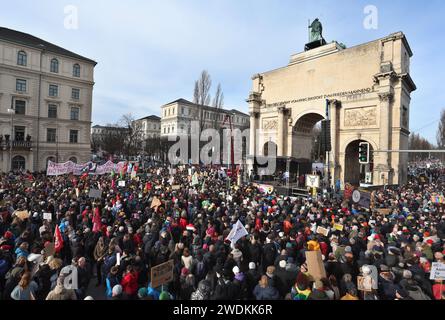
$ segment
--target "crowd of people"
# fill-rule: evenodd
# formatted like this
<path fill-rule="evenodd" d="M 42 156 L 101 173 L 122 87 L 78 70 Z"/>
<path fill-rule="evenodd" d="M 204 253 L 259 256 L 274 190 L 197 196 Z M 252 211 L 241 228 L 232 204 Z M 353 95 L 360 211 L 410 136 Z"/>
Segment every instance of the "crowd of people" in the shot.
<path fill-rule="evenodd" d="M 147 169 L 131 177 L 125 174 L 64 176 L 50 177 L 43 173 L 2 173 L 0 177 L 0 299 L 5 300 L 65 300 L 106 298 L 112 300 L 323 300 L 438 300 L 445 299 L 445 287 L 440 280 L 430 280 L 431 265 L 435 262 L 445 263 L 445 205 L 432 200 L 432 195 L 443 195 L 445 184 L 434 181 L 422 184 L 414 181 L 402 186 L 375 191 L 372 208 L 361 208 L 347 199 L 319 197 L 291 197 L 262 192 L 250 182 L 237 186 L 236 179 L 229 185 L 217 168 L 180 166 L 174 169 L 163 167 Z M 173 259 L 173 280 L 158 287 L 152 287 L 151 268 Z M 326 277 L 316 278 L 308 271 L 306 252 L 320 250 Z M 233 244 L 225 240 L 235 224 L 240 221 L 248 233 Z M 370 274 L 376 270 L 371 290 L 362 291 L 357 279 Z M 67 279 L 76 269 L 76 286 L 67 285 Z M 99 190 L 101 197 L 90 197 L 92 189 Z M 325 234 L 318 233 L 318 226 L 327 229 Z M 334 224 L 344 226 L 340 231 Z"/>

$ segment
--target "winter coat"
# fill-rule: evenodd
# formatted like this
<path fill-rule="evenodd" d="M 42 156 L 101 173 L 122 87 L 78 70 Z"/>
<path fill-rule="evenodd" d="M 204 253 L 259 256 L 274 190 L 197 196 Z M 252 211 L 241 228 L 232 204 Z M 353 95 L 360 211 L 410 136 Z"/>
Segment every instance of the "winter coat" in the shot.
<path fill-rule="evenodd" d="M 273 287 L 269 286 L 268 286 L 264 288 L 262 287 L 258 284 L 255 288 L 253 292 L 254 296 L 255 296 L 256 300 L 278 300 L 279 298 L 279 294 L 278 290 Z"/>
<path fill-rule="evenodd" d="M 53 289 L 55 290 L 50 291 L 47 297 L 46 296 L 46 300 L 77 300 L 77 297 L 75 291 L 71 289 L 66 289 L 63 284 L 59 284 Z"/>

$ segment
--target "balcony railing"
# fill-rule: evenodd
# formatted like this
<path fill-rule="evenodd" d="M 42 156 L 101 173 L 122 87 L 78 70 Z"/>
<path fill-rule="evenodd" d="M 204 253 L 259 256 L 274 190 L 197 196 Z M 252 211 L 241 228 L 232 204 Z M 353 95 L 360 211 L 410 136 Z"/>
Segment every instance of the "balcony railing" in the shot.
<path fill-rule="evenodd" d="M 0 147 L 5 150 L 5 149 L 9 149 L 11 148 L 14 150 L 21 149 L 21 150 L 25 149 L 29 149 L 32 147 L 32 143 L 31 141 L 13 140 L 1 140 L 0 143 Z"/>

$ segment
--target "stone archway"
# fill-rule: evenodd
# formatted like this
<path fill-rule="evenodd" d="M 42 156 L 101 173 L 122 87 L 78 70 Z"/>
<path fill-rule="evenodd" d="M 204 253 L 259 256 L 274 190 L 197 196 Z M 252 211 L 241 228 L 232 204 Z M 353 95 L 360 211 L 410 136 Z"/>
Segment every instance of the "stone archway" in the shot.
<path fill-rule="evenodd" d="M 299 159 L 312 160 L 311 157 L 314 136 L 313 135 L 313 129 L 317 123 L 325 118 L 320 114 L 315 112 L 311 112 L 303 115 L 297 119 L 293 127 L 292 138 L 292 157 Z"/>
<path fill-rule="evenodd" d="M 361 183 L 367 183 L 367 173 L 372 175 L 374 167 L 374 163 L 373 148 L 372 144 L 368 141 L 364 140 L 353 140 L 346 146 L 345 151 L 345 163 L 344 168 L 347 168 L 344 172 L 344 182 L 347 183 L 358 186 Z M 369 164 L 365 165 L 359 163 L 359 144 L 362 142 L 368 142 L 370 150 L 369 160 Z M 371 175 L 371 184 L 373 178 Z"/>

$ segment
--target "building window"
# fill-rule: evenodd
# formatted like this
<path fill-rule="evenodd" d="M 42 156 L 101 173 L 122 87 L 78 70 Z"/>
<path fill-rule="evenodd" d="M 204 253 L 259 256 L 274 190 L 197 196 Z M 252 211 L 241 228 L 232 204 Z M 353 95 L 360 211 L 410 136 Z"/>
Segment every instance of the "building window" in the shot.
<path fill-rule="evenodd" d="M 16 91 L 21 92 L 26 92 L 27 82 L 26 80 L 22 79 L 16 79 Z"/>
<path fill-rule="evenodd" d="M 78 130 L 70 130 L 70 134 L 69 139 L 70 143 L 78 143 Z"/>
<path fill-rule="evenodd" d="M 17 55 L 17 65 L 26 66 L 27 66 L 27 56 L 26 52 L 22 51 L 19 51 Z"/>
<path fill-rule="evenodd" d="M 59 63 L 57 59 L 55 58 L 54 57 L 51 61 L 50 66 L 50 72 L 57 73 L 59 72 Z"/>
<path fill-rule="evenodd" d="M 48 106 L 48 118 L 57 118 L 57 105 L 51 104 L 49 105 Z"/>
<path fill-rule="evenodd" d="M 25 115 L 26 111 L 26 102 L 22 100 L 15 100 L 15 114 Z"/>
<path fill-rule="evenodd" d="M 58 86 L 56 85 L 49 85 L 49 96 L 52 97 L 57 97 L 58 95 Z"/>
<path fill-rule="evenodd" d="M 24 157 L 22 156 L 16 156 L 12 158 L 12 170 L 18 170 L 25 169 L 26 163 L 26 161 Z"/>
<path fill-rule="evenodd" d="M 71 107 L 70 118 L 72 120 L 79 120 L 79 108 L 77 107 Z"/>
<path fill-rule="evenodd" d="M 25 127 L 23 126 L 15 126 L 14 129 L 14 140 L 17 141 L 25 141 Z"/>
<path fill-rule="evenodd" d="M 47 142 L 50 143 L 55 143 L 56 141 L 56 129 L 52 128 L 47 128 Z"/>
<path fill-rule="evenodd" d="M 70 161 L 74 163 L 77 163 L 77 158 L 75 157 L 70 157 L 69 160 Z"/>
<path fill-rule="evenodd" d="M 73 69 L 73 76 L 76 77 L 80 77 L 80 65 L 78 64 L 74 64 Z"/>
<path fill-rule="evenodd" d="M 72 99 L 77 100 L 81 99 L 80 98 L 80 89 L 74 88 L 72 88 Z"/>
<path fill-rule="evenodd" d="M 166 132 L 166 128 L 164 126 L 164 135 Z"/>

